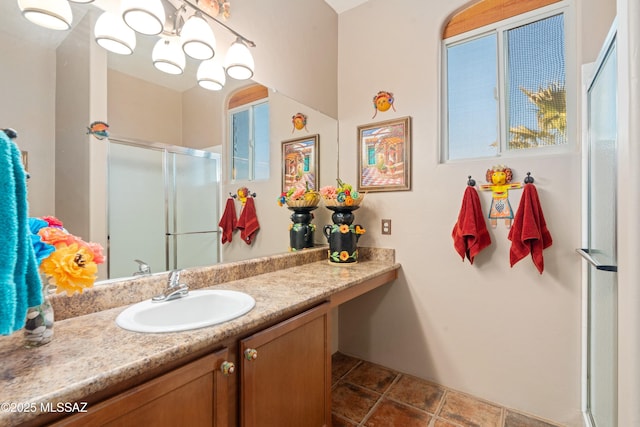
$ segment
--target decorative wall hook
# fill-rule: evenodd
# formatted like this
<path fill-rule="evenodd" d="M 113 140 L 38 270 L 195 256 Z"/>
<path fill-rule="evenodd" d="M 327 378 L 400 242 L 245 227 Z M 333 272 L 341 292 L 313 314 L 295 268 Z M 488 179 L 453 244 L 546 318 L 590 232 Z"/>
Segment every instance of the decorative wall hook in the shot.
<path fill-rule="evenodd" d="M 534 183 L 534 178 L 532 177 L 530 172 L 527 172 L 527 177 L 525 177 L 524 182 L 526 184 Z"/>
<path fill-rule="evenodd" d="M 256 193 L 254 192 L 250 192 L 248 188 L 246 187 L 241 187 L 239 188 L 238 188 L 236 194 L 229 193 L 230 197 L 235 198 L 233 199 L 237 198 L 242 204 L 243 205 L 245 204 L 248 197 L 256 197 Z"/>

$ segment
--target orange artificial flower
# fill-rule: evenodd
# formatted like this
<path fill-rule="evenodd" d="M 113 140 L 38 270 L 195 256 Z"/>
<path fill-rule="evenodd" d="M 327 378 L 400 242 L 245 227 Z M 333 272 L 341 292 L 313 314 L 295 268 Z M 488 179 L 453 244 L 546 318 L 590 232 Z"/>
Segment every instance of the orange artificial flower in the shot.
<path fill-rule="evenodd" d="M 63 244 L 70 245 L 77 242 L 77 238 L 62 229 L 54 227 L 44 227 L 38 231 L 38 234 L 44 242 L 57 247 L 58 244 Z"/>
<path fill-rule="evenodd" d="M 42 261 L 41 268 L 45 275 L 51 278 L 52 284 L 56 286 L 56 292 L 59 293 L 66 291 L 69 296 L 77 291 L 81 293 L 86 288 L 92 287 L 97 277 L 97 266 L 93 259 L 93 254 L 88 248 L 75 243 L 68 245 L 62 242 L 51 255 Z"/>

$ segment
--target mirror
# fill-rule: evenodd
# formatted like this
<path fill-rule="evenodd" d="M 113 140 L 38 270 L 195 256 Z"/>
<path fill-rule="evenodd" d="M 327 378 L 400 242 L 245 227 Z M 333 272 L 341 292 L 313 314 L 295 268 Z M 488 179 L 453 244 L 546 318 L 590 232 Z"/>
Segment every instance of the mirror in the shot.
<path fill-rule="evenodd" d="M 75 25 L 72 31 L 62 32 L 41 28 L 22 18 L 15 0 L 0 2 L 0 51 L 3 57 L 3 66 L 0 70 L 0 87 L 6 101 L 0 108 L 1 127 L 14 127 L 20 133 L 16 142 L 28 155 L 31 178 L 28 183 L 31 216 L 57 215 L 72 233 L 106 245 L 106 190 L 96 191 L 92 186 L 98 177 L 106 177 L 106 144 L 85 134 L 91 117 L 107 117 L 113 134 L 121 137 L 223 152 L 221 147 L 225 137 L 225 100 L 230 92 L 249 83 L 229 79 L 223 92 L 211 92 L 197 86 L 195 75 L 197 62 L 188 59 L 185 75 L 179 77 L 166 75 L 152 67 L 150 54 L 155 37 L 138 36 L 138 47 L 132 56 L 121 56 L 106 52 L 91 40 L 91 11 L 97 11 L 96 6 L 72 4 Z M 276 88 L 270 88 L 270 117 L 271 163 L 270 180 L 261 182 L 229 182 L 224 156 L 222 162 L 221 205 L 229 193 L 244 185 L 257 193 L 256 203 L 260 218 L 262 235 L 250 247 L 238 238 L 220 248 L 223 261 L 233 261 L 285 252 L 288 248 L 288 227 L 290 213 L 275 204 L 281 184 L 279 159 L 282 141 L 308 134 L 293 133 L 291 117 L 300 111 L 309 117 L 308 135 L 320 134 L 320 186 L 331 184 L 337 175 L 337 121 L 280 93 Z M 172 111 L 178 101 L 163 104 L 161 110 L 173 118 L 171 122 L 151 115 L 152 125 L 145 125 L 144 111 L 127 110 L 127 105 L 118 105 L 117 81 L 138 79 L 138 85 L 163 91 L 181 102 L 181 109 Z M 118 126 L 117 113 L 129 116 L 128 125 L 138 123 L 137 127 Z M 316 224 L 329 223 L 328 214 L 318 209 Z M 93 81 L 107 80 L 106 89 L 93 87 Z M 138 268 L 132 259 L 131 274 Z M 69 163 L 79 168 L 70 173 Z M 316 242 L 323 243 L 320 235 L 316 232 Z M 106 274 L 101 270 L 99 279 L 106 279 Z"/>

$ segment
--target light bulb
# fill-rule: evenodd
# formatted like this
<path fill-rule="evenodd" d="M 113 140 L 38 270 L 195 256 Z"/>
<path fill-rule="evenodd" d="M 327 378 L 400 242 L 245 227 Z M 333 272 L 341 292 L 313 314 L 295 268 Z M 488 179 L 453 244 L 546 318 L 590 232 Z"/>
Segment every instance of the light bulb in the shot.
<path fill-rule="evenodd" d="M 180 35 L 182 42 L 182 47 L 186 54 L 195 59 L 200 60 L 206 60 L 212 58 L 215 53 L 216 42 L 214 34 L 211 28 L 204 18 L 198 13 L 189 18 L 182 28 Z"/>
<path fill-rule="evenodd" d="M 226 82 L 225 72 L 221 64 L 217 58 L 213 58 L 202 62 L 199 67 L 197 73 L 198 84 L 203 88 L 214 91 L 221 90 L 224 86 Z"/>
<path fill-rule="evenodd" d="M 180 46 L 178 39 L 175 37 L 167 38 L 161 38 L 155 45 L 152 52 L 152 58 L 154 66 L 161 71 L 170 74 L 182 74 L 184 70 L 186 63 L 185 55 Z"/>
<path fill-rule="evenodd" d="M 136 39 L 135 32 L 125 24 L 121 17 L 111 12 L 104 12 L 98 19 L 95 24 L 94 33 L 96 42 L 102 47 L 114 53 L 128 55 L 133 53 L 136 45 Z"/>
<path fill-rule="evenodd" d="M 123 0 L 121 7 L 122 18 L 126 24 L 134 30 L 142 34 L 151 35 L 155 35 L 160 34 L 163 30 L 165 19 L 165 11 L 163 6 L 161 0 Z"/>
<path fill-rule="evenodd" d="M 253 76 L 254 68 L 254 60 L 247 46 L 246 46 L 239 37 L 231 46 L 228 51 L 226 56 L 224 65 L 228 76 L 238 80 L 244 80 L 249 79 Z"/>
<path fill-rule="evenodd" d="M 58 30 L 67 30 L 71 28 L 73 17 L 71 8 L 67 0 L 18 0 L 18 5 L 23 16 L 30 21 L 40 26 L 51 29 Z"/>

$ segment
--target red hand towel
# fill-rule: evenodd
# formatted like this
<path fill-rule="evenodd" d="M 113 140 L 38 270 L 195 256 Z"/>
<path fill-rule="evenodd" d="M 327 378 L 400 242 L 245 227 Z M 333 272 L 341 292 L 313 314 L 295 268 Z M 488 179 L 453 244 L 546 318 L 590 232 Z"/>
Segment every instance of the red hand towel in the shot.
<path fill-rule="evenodd" d="M 220 220 L 218 225 L 222 230 L 222 244 L 232 241 L 232 236 L 233 232 L 236 228 L 237 221 L 234 200 L 233 198 L 229 197 L 227 200 L 224 212 Z"/>
<path fill-rule="evenodd" d="M 465 255 L 469 260 L 472 265 L 474 258 L 480 251 L 491 244 L 491 239 L 487 229 L 485 219 L 483 215 L 478 194 L 476 190 L 471 186 L 467 186 L 463 197 L 462 206 L 458 218 L 458 220 L 453 229 L 452 234 L 455 250 L 461 255 L 463 262 Z"/>
<path fill-rule="evenodd" d="M 543 213 L 540 204 L 536 187 L 532 184 L 525 184 L 520 202 L 511 228 L 508 237 L 512 242 L 510 253 L 510 259 L 511 267 L 530 253 L 534 264 L 541 275 L 544 268 L 543 250 L 552 245 L 552 238 L 547 228 Z"/>
<path fill-rule="evenodd" d="M 237 228 L 241 230 L 241 237 L 248 245 L 251 244 L 256 232 L 260 228 L 256 213 L 254 201 L 252 197 L 248 197 L 237 224 Z"/>

